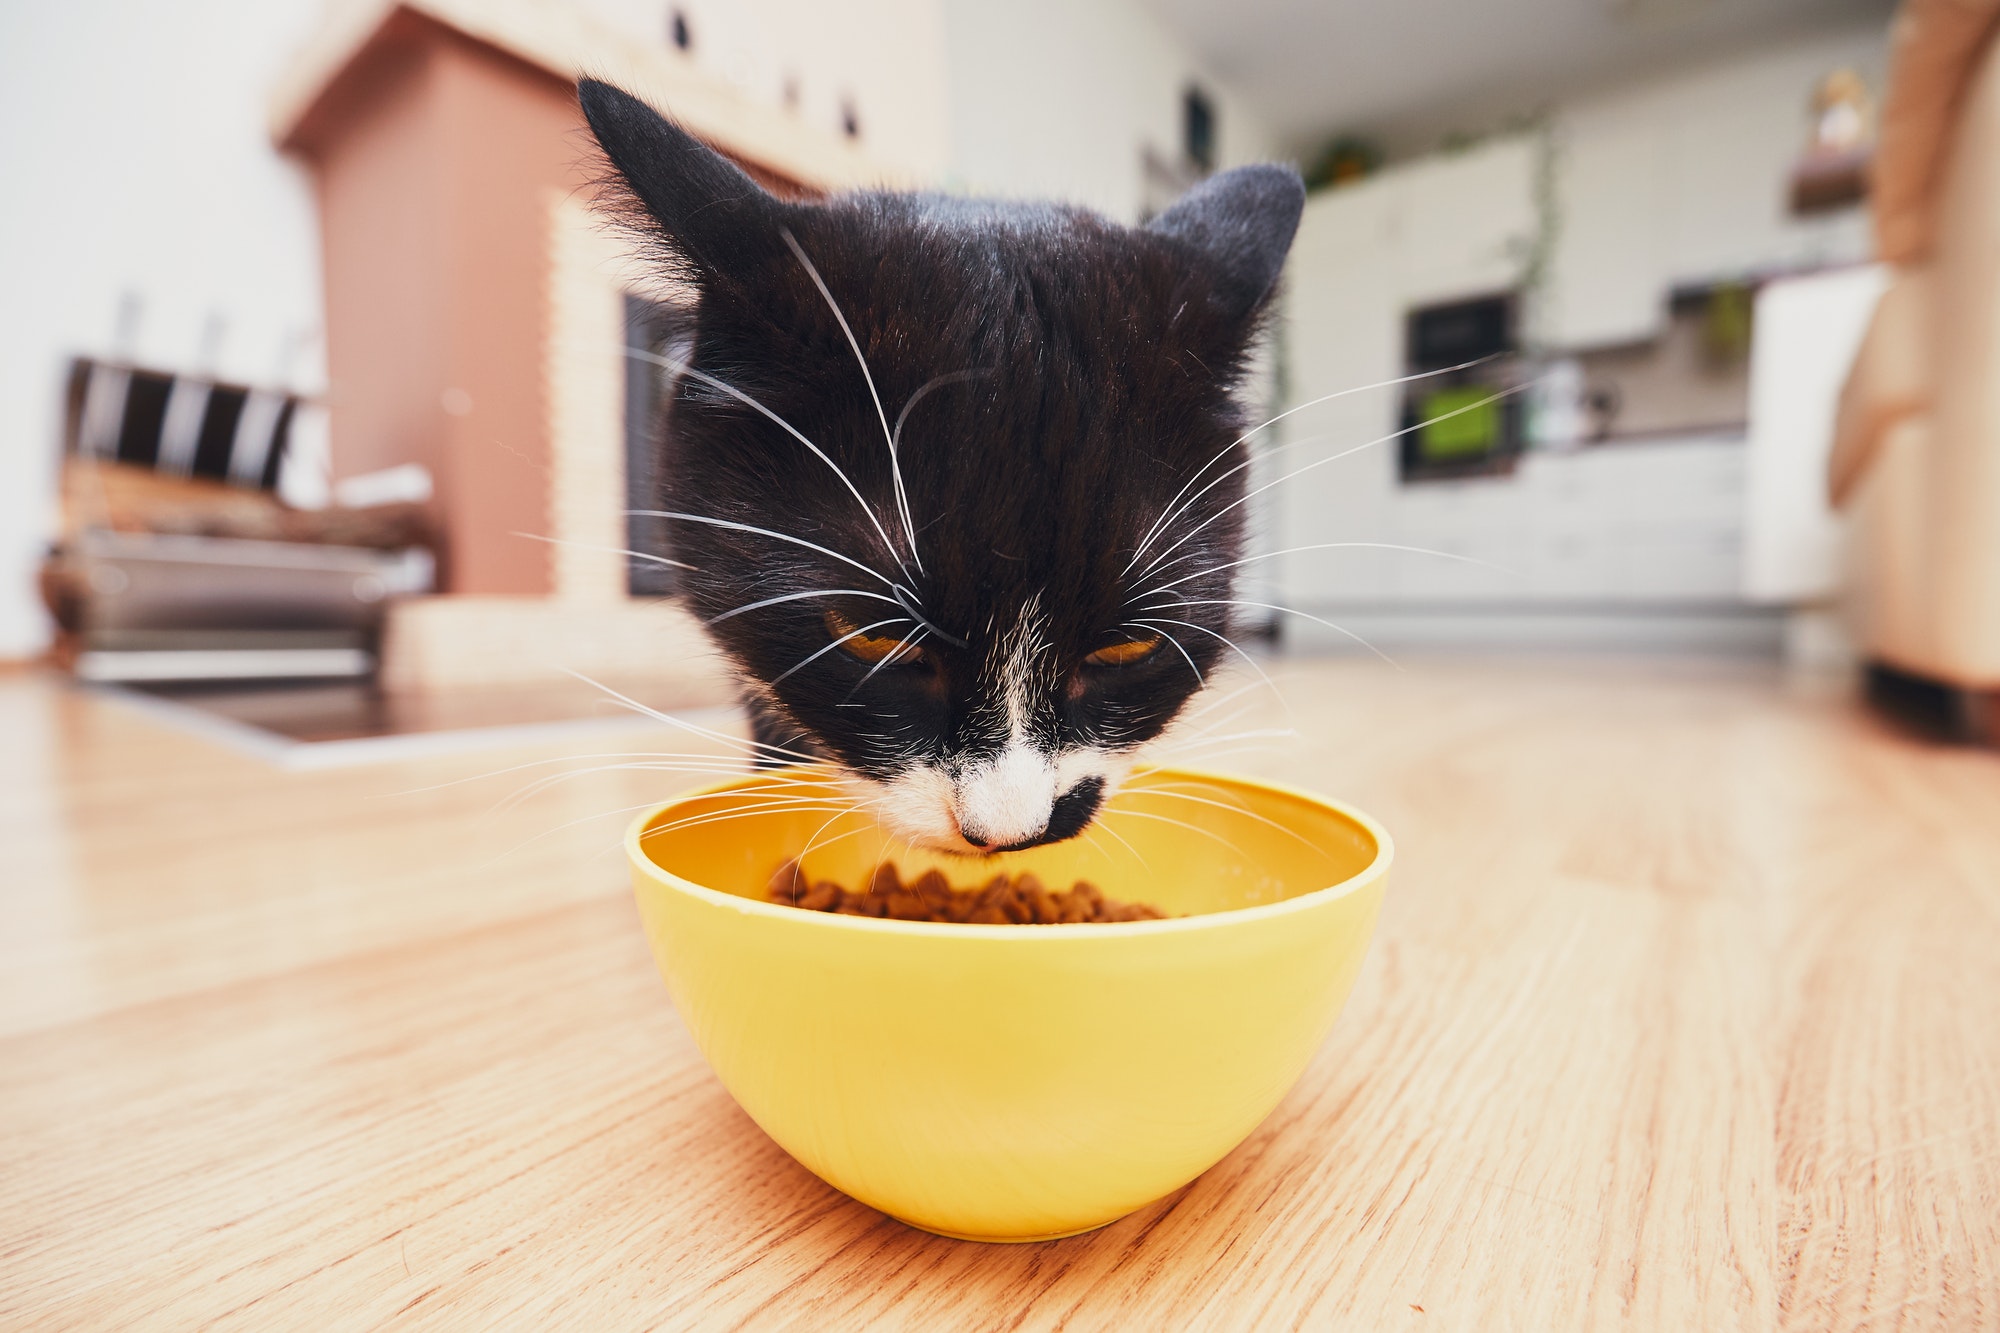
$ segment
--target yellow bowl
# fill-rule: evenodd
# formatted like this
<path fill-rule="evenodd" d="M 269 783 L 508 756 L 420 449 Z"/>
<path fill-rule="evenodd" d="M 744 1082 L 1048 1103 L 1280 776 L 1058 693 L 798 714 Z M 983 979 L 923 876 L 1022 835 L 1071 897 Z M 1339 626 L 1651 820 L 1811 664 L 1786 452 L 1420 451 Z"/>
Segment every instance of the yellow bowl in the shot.
<path fill-rule="evenodd" d="M 1108 806 L 1102 826 L 1073 841 L 973 862 L 911 849 L 853 810 L 821 773 L 805 769 L 764 772 L 687 794 L 642 815 L 628 832 L 627 851 L 648 940 L 681 1015 L 722 1082 L 759 1126 L 817 1176 L 859 1200 L 925 1230 L 970 1240 L 1054 1239 L 1101 1226 L 1191 1181 L 1244 1139 L 1296 1081 L 1347 999 L 1372 932 L 1393 847 L 1368 816 L 1313 795 L 1239 778 L 1169 769 L 1142 770 Z M 858 887 L 879 860 L 895 860 L 908 876 L 936 866 L 962 888 L 1000 872 L 1032 872 L 1053 888 L 1087 878 L 1113 898 L 1154 904 L 1176 919 L 1115 924 L 993 926 L 902 922 L 806 911 L 764 900 L 774 870 L 804 848 L 806 875 Z"/>

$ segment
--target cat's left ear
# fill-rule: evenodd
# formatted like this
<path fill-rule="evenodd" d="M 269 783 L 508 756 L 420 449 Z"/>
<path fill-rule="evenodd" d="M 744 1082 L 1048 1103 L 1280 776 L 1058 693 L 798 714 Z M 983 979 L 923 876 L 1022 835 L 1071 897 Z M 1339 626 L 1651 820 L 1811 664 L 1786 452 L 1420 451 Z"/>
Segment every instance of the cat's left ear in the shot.
<path fill-rule="evenodd" d="M 591 130 L 615 171 L 655 226 L 671 257 L 686 264 L 689 276 L 704 288 L 742 273 L 762 256 L 776 252 L 788 210 L 735 164 L 636 97 L 606 83 L 585 78 L 578 85 L 579 101 Z"/>
<path fill-rule="evenodd" d="M 1147 226 L 1147 230 L 1179 240 L 1199 252 L 1219 278 L 1220 294 L 1240 318 L 1260 307 L 1274 286 L 1297 229 L 1306 193 L 1300 175 L 1290 167 L 1256 164 L 1225 171 L 1197 185 Z"/>

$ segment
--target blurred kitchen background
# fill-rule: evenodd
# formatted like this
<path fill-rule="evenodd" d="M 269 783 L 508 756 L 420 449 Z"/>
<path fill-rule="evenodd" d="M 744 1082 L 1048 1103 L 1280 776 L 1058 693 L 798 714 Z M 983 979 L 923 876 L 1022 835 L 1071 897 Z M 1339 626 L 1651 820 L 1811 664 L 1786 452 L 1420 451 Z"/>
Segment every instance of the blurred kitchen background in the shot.
<path fill-rule="evenodd" d="M 1852 681 L 1966 736 L 1990 730 L 2000 657 L 2000 85 L 1986 0 L 1402 0 L 1024 0 L 191 0 L 175 5 L 11 5 L 0 19 L 0 169 L 0 658 L 48 659 L 89 682 L 285 745 L 558 721 L 599 706 L 565 671 L 629 684 L 657 707 L 726 703 L 729 689 L 671 597 L 671 569 L 622 551 L 658 549 L 642 519 L 658 373 L 622 352 L 669 342 L 661 291 L 591 216 L 573 78 L 588 71 L 642 93 L 779 189 L 802 196 L 874 183 L 1074 201 L 1138 222 L 1209 172 L 1252 160 L 1294 160 L 1312 188 L 1257 392 L 1259 415 L 1302 408 L 1258 438 L 1258 542 L 1275 557 L 1251 567 L 1245 630 L 1282 651 L 1551 651 L 1721 655 Z M 1428 371 L 1445 373 L 1302 407 L 1330 394 Z"/>

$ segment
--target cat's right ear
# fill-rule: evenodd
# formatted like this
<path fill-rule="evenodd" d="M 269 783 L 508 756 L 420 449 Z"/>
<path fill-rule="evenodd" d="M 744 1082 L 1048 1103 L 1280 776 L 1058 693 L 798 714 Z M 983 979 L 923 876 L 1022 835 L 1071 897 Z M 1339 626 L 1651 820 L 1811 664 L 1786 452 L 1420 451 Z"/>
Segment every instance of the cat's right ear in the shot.
<path fill-rule="evenodd" d="M 1274 288 L 1299 224 L 1305 199 L 1304 185 L 1296 169 L 1267 164 L 1234 168 L 1200 182 L 1146 227 L 1150 231 L 1175 239 L 1204 257 L 1217 280 L 1217 296 L 1232 313 L 1242 318 L 1259 309 Z"/>
<path fill-rule="evenodd" d="M 598 80 L 584 79 L 577 85 L 580 105 L 596 140 L 627 189 L 657 229 L 674 257 L 686 263 L 689 277 L 704 285 L 740 272 L 780 244 L 786 208 L 733 163 L 631 94 Z"/>

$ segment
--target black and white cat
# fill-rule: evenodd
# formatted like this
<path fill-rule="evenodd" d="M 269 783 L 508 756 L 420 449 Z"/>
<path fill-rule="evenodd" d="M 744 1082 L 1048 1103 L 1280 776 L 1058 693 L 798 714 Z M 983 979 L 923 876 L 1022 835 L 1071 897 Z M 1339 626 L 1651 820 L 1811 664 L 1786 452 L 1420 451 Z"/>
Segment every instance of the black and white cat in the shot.
<path fill-rule="evenodd" d="M 686 601 L 741 673 L 766 753 L 817 755 L 837 765 L 878 820 L 914 843 L 965 853 L 1010 849 L 1071 838 L 1087 827 L 1143 746 L 1174 719 L 1226 651 L 1232 580 L 1244 533 L 1243 414 L 1233 396 L 1300 217 L 1304 189 L 1289 167 L 1248 166 L 1213 177 L 1144 228 L 1128 228 L 1081 209 L 866 192 L 813 203 L 784 202 L 640 101 L 604 83 L 584 81 L 579 98 L 624 202 L 663 267 L 699 292 L 693 350 L 673 396 L 660 476 Z"/>

